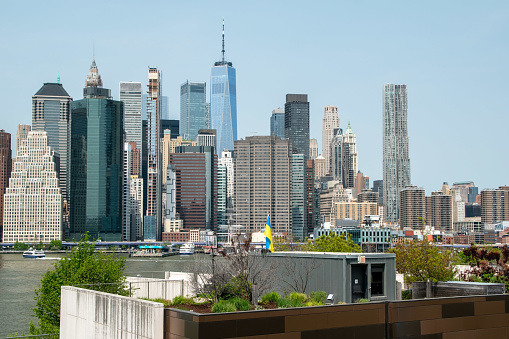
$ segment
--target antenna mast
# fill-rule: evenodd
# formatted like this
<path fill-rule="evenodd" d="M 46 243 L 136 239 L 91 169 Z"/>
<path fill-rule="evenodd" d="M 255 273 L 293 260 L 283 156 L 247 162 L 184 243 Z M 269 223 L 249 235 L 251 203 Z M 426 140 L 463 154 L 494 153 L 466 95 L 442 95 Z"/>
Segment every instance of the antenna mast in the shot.
<path fill-rule="evenodd" d="M 223 19 L 222 36 L 222 60 L 223 64 L 225 60 L 225 54 L 224 37 L 224 17 Z"/>

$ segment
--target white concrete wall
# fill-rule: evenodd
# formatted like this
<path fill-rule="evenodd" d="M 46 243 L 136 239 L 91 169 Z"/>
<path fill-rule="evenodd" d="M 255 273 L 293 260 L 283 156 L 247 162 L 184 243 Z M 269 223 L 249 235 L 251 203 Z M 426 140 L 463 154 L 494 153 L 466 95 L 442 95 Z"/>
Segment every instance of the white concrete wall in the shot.
<path fill-rule="evenodd" d="M 142 298 L 155 299 L 160 298 L 168 300 L 171 300 L 177 296 L 193 295 L 191 285 L 184 277 L 180 275 L 176 277 L 170 276 L 170 279 L 145 278 L 141 277 L 127 277 L 127 285 L 133 289 L 133 293 L 132 296 L 136 298 Z"/>
<path fill-rule="evenodd" d="M 162 339 L 164 335 L 164 309 L 163 304 L 90 290 L 67 286 L 61 286 L 60 338 L 95 339 L 121 338 L 128 339 L 134 338 L 149 339 Z"/>

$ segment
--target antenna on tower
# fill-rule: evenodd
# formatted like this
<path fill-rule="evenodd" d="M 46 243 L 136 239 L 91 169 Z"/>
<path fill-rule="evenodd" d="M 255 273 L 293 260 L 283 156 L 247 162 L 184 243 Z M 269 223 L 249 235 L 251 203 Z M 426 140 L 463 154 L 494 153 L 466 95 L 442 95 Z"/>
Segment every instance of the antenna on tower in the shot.
<path fill-rule="evenodd" d="M 224 64 L 225 58 L 225 48 L 224 44 L 225 46 L 224 39 L 224 17 L 223 19 L 222 36 L 222 61 Z"/>

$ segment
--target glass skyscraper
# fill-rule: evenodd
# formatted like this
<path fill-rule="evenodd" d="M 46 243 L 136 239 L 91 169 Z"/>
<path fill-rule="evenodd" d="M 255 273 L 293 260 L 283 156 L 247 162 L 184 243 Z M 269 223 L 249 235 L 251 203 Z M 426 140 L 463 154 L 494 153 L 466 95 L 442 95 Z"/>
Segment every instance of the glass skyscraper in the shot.
<path fill-rule="evenodd" d="M 84 99 L 73 102 L 71 106 L 71 146 L 70 207 L 70 238 L 78 239 L 88 231 L 93 238 L 99 237 L 105 240 L 120 241 L 122 233 L 122 202 L 123 152 L 123 103 L 111 99 L 110 90 L 102 88 L 102 81 L 99 75 L 94 60 L 84 90 Z"/>
<path fill-rule="evenodd" d="M 206 120 L 206 82 L 191 82 L 187 81 L 181 85 L 180 100 L 180 135 L 186 140 L 195 140 L 200 129 L 208 129 L 209 127 Z M 175 134 L 172 138 L 176 138 Z"/>
<path fill-rule="evenodd" d="M 233 143 L 237 138 L 237 111 L 236 88 L 236 71 L 231 62 L 225 61 L 224 38 L 224 21 L 223 23 L 223 39 L 222 60 L 215 63 L 211 70 L 211 80 L 210 113 L 211 119 L 210 128 L 216 130 L 217 134 L 217 146 L 216 153 L 220 155 L 223 150 L 233 150 L 234 145 Z"/>
<path fill-rule="evenodd" d="M 307 94 L 286 94 L 285 113 L 285 138 L 291 140 L 294 154 L 303 154 L 307 160 L 309 157 L 309 104 Z"/>
<path fill-rule="evenodd" d="M 273 136 L 277 136 L 284 140 L 285 137 L 285 130 L 284 119 L 285 113 L 284 115 L 284 110 L 280 108 L 279 108 L 272 110 L 272 114 L 270 120 L 270 135 Z"/>

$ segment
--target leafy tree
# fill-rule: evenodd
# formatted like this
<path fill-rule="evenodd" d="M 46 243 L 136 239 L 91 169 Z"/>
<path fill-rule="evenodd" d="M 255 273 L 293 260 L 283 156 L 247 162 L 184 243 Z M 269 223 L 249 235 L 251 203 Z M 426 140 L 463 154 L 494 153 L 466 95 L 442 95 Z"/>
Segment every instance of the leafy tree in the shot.
<path fill-rule="evenodd" d="M 427 240 L 417 240 L 405 243 L 400 243 L 394 248 L 389 251 L 396 254 L 396 268 L 398 272 L 405 275 L 405 280 L 409 283 L 416 281 L 426 281 L 429 279 L 434 282 L 441 281 L 447 281 L 453 279 L 455 271 L 453 265 L 453 256 L 451 251 L 435 246 Z"/>
<path fill-rule="evenodd" d="M 506 293 L 509 292 L 509 247 L 505 244 L 501 250 L 489 248 L 478 248 L 474 245 L 472 245 L 468 248 L 464 249 L 460 255 L 468 260 L 470 263 L 474 263 L 473 267 L 460 275 L 461 280 L 471 281 L 497 283 L 501 283 L 506 285 Z"/>
<path fill-rule="evenodd" d="M 61 286 L 74 286 L 127 296 L 129 294 L 129 290 L 124 283 L 125 279 L 124 271 L 125 267 L 125 260 L 121 257 L 115 257 L 111 254 L 106 254 L 102 252 L 95 252 L 94 244 L 89 242 L 88 233 L 71 251 L 68 256 L 61 259 L 55 264 L 53 269 L 48 270 L 42 277 L 40 288 L 35 290 L 36 307 L 32 309 L 39 320 L 38 326 L 31 324 L 30 328 L 31 334 L 52 333 L 58 333 L 60 324 L 60 314 Z"/>
<path fill-rule="evenodd" d="M 335 233 L 329 233 L 331 234 L 321 236 L 315 240 L 314 244 L 307 246 L 307 251 L 326 252 L 340 252 L 357 253 L 361 252 L 360 246 L 354 243 L 350 236 L 347 238 L 344 234 L 338 235 Z"/>
<path fill-rule="evenodd" d="M 53 240 L 49 243 L 49 247 L 47 247 L 51 250 L 61 250 L 63 249 L 63 245 L 61 240 Z"/>
<path fill-rule="evenodd" d="M 24 251 L 29 249 L 30 246 L 31 245 L 20 242 L 15 242 L 13 246 L 13 249 L 19 251 Z"/>

